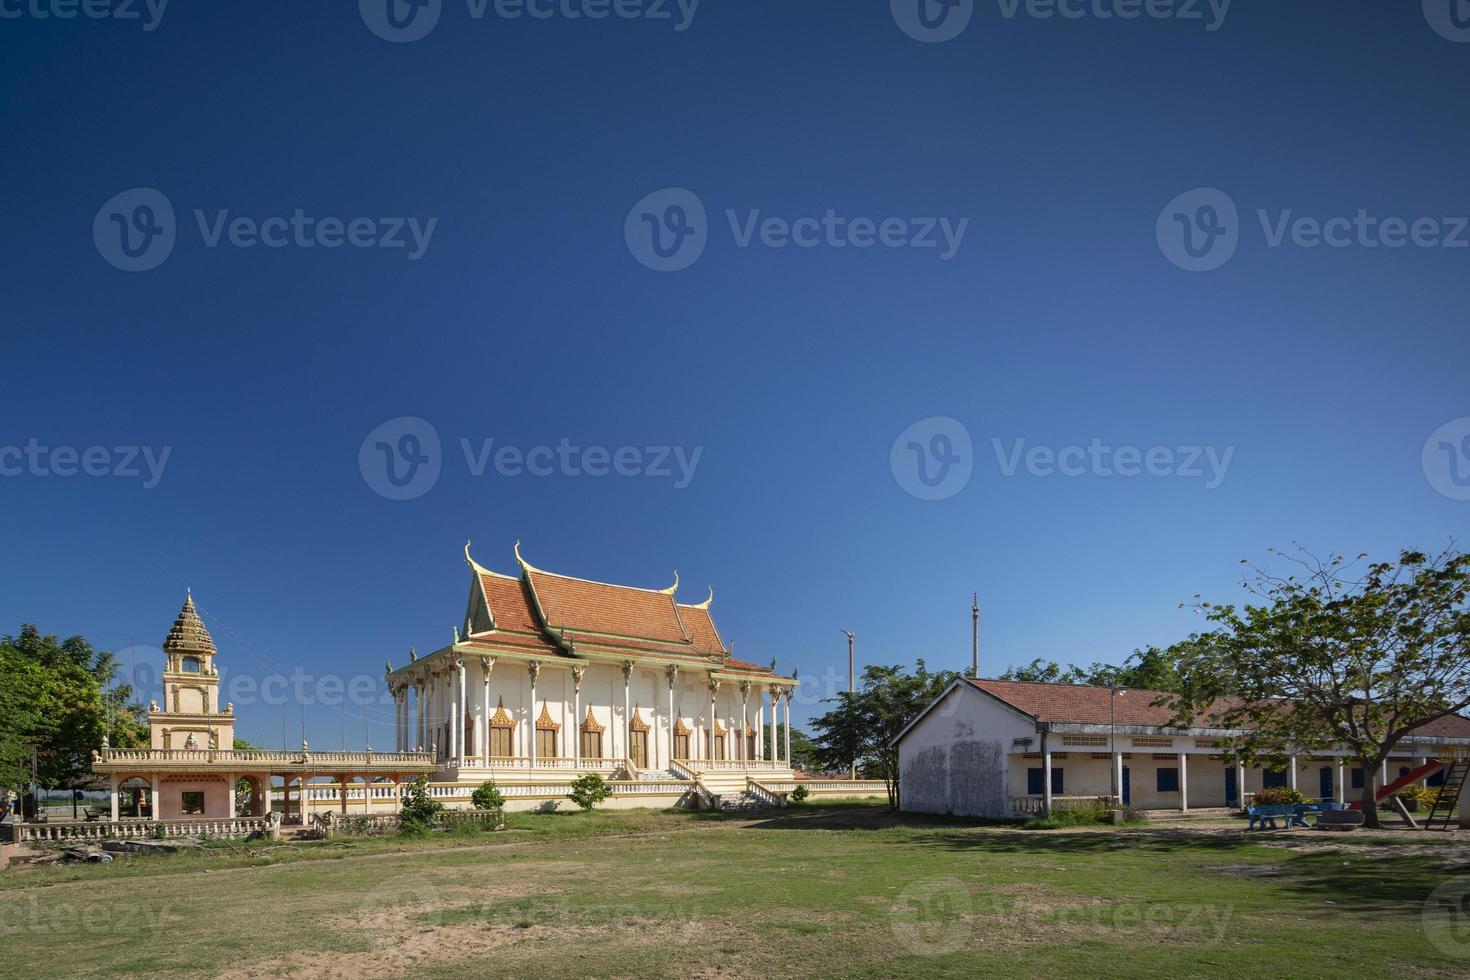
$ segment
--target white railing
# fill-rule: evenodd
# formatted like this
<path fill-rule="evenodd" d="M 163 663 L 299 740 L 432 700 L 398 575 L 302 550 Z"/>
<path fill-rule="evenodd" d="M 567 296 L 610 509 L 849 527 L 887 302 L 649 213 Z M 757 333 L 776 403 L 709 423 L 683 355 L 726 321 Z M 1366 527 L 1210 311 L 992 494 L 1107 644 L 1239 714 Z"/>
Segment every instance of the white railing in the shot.
<path fill-rule="evenodd" d="M 787 802 L 787 794 L 783 792 L 778 792 L 753 779 L 747 779 L 747 791 L 763 804 L 772 807 L 784 807 Z"/>
<path fill-rule="evenodd" d="M 799 785 L 805 785 L 812 795 L 887 795 L 887 784 L 881 780 L 764 780 L 760 782 L 771 791 L 786 792 L 792 791 Z"/>
<path fill-rule="evenodd" d="M 670 771 L 687 780 L 697 781 L 698 775 L 696 771 L 691 767 L 691 763 L 687 761 L 676 760 L 672 760 L 670 764 Z"/>
<path fill-rule="evenodd" d="M 1008 797 L 1008 808 L 1013 815 L 1025 816 L 1040 815 L 1045 812 L 1045 801 L 1043 796 L 1027 796 L 1025 797 Z M 1053 810 L 1061 808 L 1063 804 L 1084 802 L 1093 803 L 1100 797 L 1092 796 L 1053 796 L 1052 801 Z"/>
<path fill-rule="evenodd" d="M 96 761 L 106 764 L 145 763 L 150 764 L 229 764 L 241 768 L 256 766 L 337 766 L 344 765 L 432 767 L 437 764 L 435 754 L 427 752 L 378 752 L 374 751 L 326 752 L 290 750 L 174 749 L 104 748 L 96 753 Z"/>
<path fill-rule="evenodd" d="M 228 818 L 187 818 L 157 821 L 150 819 L 131 819 L 115 821 L 63 822 L 40 824 L 19 824 L 16 828 L 16 843 L 61 843 L 76 841 L 135 840 L 181 838 L 205 836 L 228 838 L 244 837 L 258 833 L 274 837 L 280 825 L 279 814 L 265 816 Z"/>

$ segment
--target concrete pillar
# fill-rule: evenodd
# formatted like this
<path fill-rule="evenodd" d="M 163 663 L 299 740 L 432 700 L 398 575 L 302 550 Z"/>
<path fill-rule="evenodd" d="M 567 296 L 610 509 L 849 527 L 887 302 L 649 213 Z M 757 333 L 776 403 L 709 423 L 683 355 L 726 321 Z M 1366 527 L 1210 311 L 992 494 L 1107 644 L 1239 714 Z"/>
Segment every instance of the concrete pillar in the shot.
<path fill-rule="evenodd" d="M 161 794 L 160 789 L 160 778 L 157 774 L 153 774 L 151 781 L 151 801 L 152 819 L 156 821 L 163 819 Z"/>
<path fill-rule="evenodd" d="M 463 766 L 466 753 L 465 739 L 466 719 L 466 672 L 463 658 L 457 658 L 455 662 L 456 696 L 454 742 L 457 750 L 456 754 L 457 764 Z"/>
<path fill-rule="evenodd" d="M 1188 754 L 1181 751 L 1178 755 L 1180 808 L 1181 812 L 1188 812 Z"/>
<path fill-rule="evenodd" d="M 531 661 L 527 666 L 530 683 L 530 704 L 527 710 L 528 727 L 530 731 L 529 750 L 530 764 L 533 769 L 536 765 L 536 744 L 537 740 L 536 721 L 536 686 L 541 664 L 536 661 Z"/>
<path fill-rule="evenodd" d="M 572 723 L 570 735 L 573 741 L 574 757 L 574 765 L 577 769 L 581 769 L 581 745 L 580 732 L 582 721 L 580 707 L 580 688 L 583 676 L 583 669 L 579 667 L 573 667 L 574 691 L 574 702 Z"/>
<path fill-rule="evenodd" d="M 739 757 L 747 766 L 750 762 L 748 748 L 747 732 L 748 726 L 748 696 L 751 685 L 747 680 L 740 683 L 741 701 L 741 722 L 739 736 L 740 753 Z"/>
<path fill-rule="evenodd" d="M 236 798 L 236 784 L 237 776 L 232 773 L 226 776 L 227 782 L 227 816 L 233 818 L 236 814 L 237 801 Z"/>
<path fill-rule="evenodd" d="M 117 776 L 113 775 L 110 779 L 110 817 L 111 821 L 116 822 L 120 819 L 119 806 L 119 782 Z"/>
<path fill-rule="evenodd" d="M 1298 789 L 1298 762 L 1296 754 L 1289 757 L 1288 783 L 1290 788 L 1294 791 Z"/>
<path fill-rule="evenodd" d="M 1413 760 L 1412 767 L 1417 769 L 1429 764 L 1429 757 L 1421 757 Z M 1419 778 L 1417 785 L 1423 788 L 1427 783 L 1427 776 Z"/>
<path fill-rule="evenodd" d="M 1112 755 L 1113 777 L 1112 781 L 1115 795 L 1115 802 L 1121 804 L 1123 799 L 1123 756 L 1121 752 L 1115 750 Z"/>
<path fill-rule="evenodd" d="M 756 762 L 768 762 L 768 757 L 765 744 L 766 732 L 765 709 L 765 700 L 763 692 L 758 692 L 756 735 Z"/>
<path fill-rule="evenodd" d="M 490 732 L 489 721 L 492 716 L 490 704 L 491 690 L 490 692 L 491 676 L 495 662 L 494 658 L 482 658 L 482 708 L 480 724 L 477 729 L 479 741 L 478 745 L 479 755 L 483 757 L 487 766 L 490 753 Z"/>
<path fill-rule="evenodd" d="M 784 754 L 787 766 L 791 767 L 791 728 L 790 705 L 790 690 L 783 696 L 784 712 L 784 730 L 783 735 L 784 743 Z"/>
<path fill-rule="evenodd" d="M 666 669 L 668 685 L 667 740 L 668 758 L 671 762 L 674 756 L 675 696 L 675 684 L 678 668 L 670 664 Z"/>
<path fill-rule="evenodd" d="M 1345 803 L 1345 785 L 1344 781 L 1345 769 L 1343 760 L 1339 757 L 1336 763 L 1334 785 L 1334 798 L 1337 803 Z"/>
<path fill-rule="evenodd" d="M 1236 766 L 1237 798 L 1237 805 L 1243 809 L 1245 806 L 1246 786 L 1245 779 L 1246 771 L 1244 765 L 1238 762 Z"/>
<path fill-rule="evenodd" d="M 633 665 L 631 661 L 625 661 L 622 665 L 622 670 L 624 681 L 623 745 L 623 757 L 631 763 L 631 722 L 630 699 L 630 678 Z"/>
<path fill-rule="evenodd" d="M 1043 743 L 1042 759 L 1043 765 L 1043 800 L 1044 814 L 1049 816 L 1052 812 L 1053 804 L 1052 781 L 1051 775 L 1052 767 L 1052 754 L 1050 748 Z"/>

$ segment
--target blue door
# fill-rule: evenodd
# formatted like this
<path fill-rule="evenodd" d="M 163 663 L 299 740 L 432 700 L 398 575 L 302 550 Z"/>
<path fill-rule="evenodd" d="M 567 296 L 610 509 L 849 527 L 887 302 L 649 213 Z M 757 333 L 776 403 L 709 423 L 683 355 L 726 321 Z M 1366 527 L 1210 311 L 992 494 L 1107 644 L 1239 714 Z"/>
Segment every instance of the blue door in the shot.
<path fill-rule="evenodd" d="M 1320 768 L 1319 781 L 1319 796 L 1325 801 L 1331 801 L 1335 799 L 1334 792 L 1334 782 L 1333 767 L 1324 766 Z"/>
<path fill-rule="evenodd" d="M 1239 799 L 1237 783 L 1237 769 L 1233 766 L 1228 766 L 1225 771 L 1225 786 L 1226 804 L 1230 807 L 1239 807 Z"/>
<path fill-rule="evenodd" d="M 1129 767 L 1125 766 L 1122 769 L 1122 784 L 1121 788 L 1122 796 L 1122 803 L 1127 804 L 1131 803 L 1130 782 L 1130 772 Z"/>

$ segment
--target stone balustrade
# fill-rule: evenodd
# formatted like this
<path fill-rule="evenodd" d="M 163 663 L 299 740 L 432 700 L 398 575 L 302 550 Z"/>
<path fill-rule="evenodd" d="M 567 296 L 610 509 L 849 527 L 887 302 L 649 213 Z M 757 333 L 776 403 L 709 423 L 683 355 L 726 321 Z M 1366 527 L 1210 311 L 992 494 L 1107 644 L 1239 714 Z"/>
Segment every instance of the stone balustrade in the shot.
<path fill-rule="evenodd" d="M 275 838 L 279 833 L 280 815 L 274 813 L 266 816 L 227 818 L 186 818 L 157 821 L 150 819 L 126 819 L 115 821 L 66 821 L 42 823 L 23 823 L 16 826 L 16 842 L 24 844 L 64 844 L 76 842 L 100 842 L 110 840 L 175 839 L 202 837 L 241 838 L 257 834 Z"/>

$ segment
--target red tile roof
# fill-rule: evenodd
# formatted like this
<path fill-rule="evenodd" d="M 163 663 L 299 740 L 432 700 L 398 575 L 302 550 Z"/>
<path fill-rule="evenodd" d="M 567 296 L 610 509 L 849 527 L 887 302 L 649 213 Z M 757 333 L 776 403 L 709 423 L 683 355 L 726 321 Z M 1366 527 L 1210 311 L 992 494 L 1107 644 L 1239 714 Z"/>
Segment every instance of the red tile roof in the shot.
<path fill-rule="evenodd" d="M 968 683 L 1044 723 L 1110 725 L 1109 700 L 1110 689 L 1096 686 L 1021 682 L 967 678 Z M 1153 704 L 1157 699 L 1168 696 L 1163 692 L 1129 688 L 1113 692 L 1112 723 L 1122 726 L 1168 727 L 1173 714 L 1166 706 Z M 1428 737 L 1470 738 L 1470 719 L 1453 714 L 1416 729 L 1411 734 Z M 1211 720 L 1212 712 L 1195 720 L 1196 727 L 1222 727 Z"/>
<path fill-rule="evenodd" d="M 551 573 L 530 566 L 516 553 L 523 572 L 520 578 L 498 574 L 475 563 L 465 550 L 493 622 L 493 629 L 466 638 L 465 642 L 488 649 L 501 644 L 563 654 L 563 639 L 575 648 L 614 648 L 619 656 L 688 660 L 699 667 L 778 677 L 768 668 L 732 658 L 709 612 L 709 602 L 687 606 L 676 602 L 676 589 L 654 590 L 604 583 Z M 472 596 L 471 620 L 484 623 L 476 613 L 478 596 Z"/>

